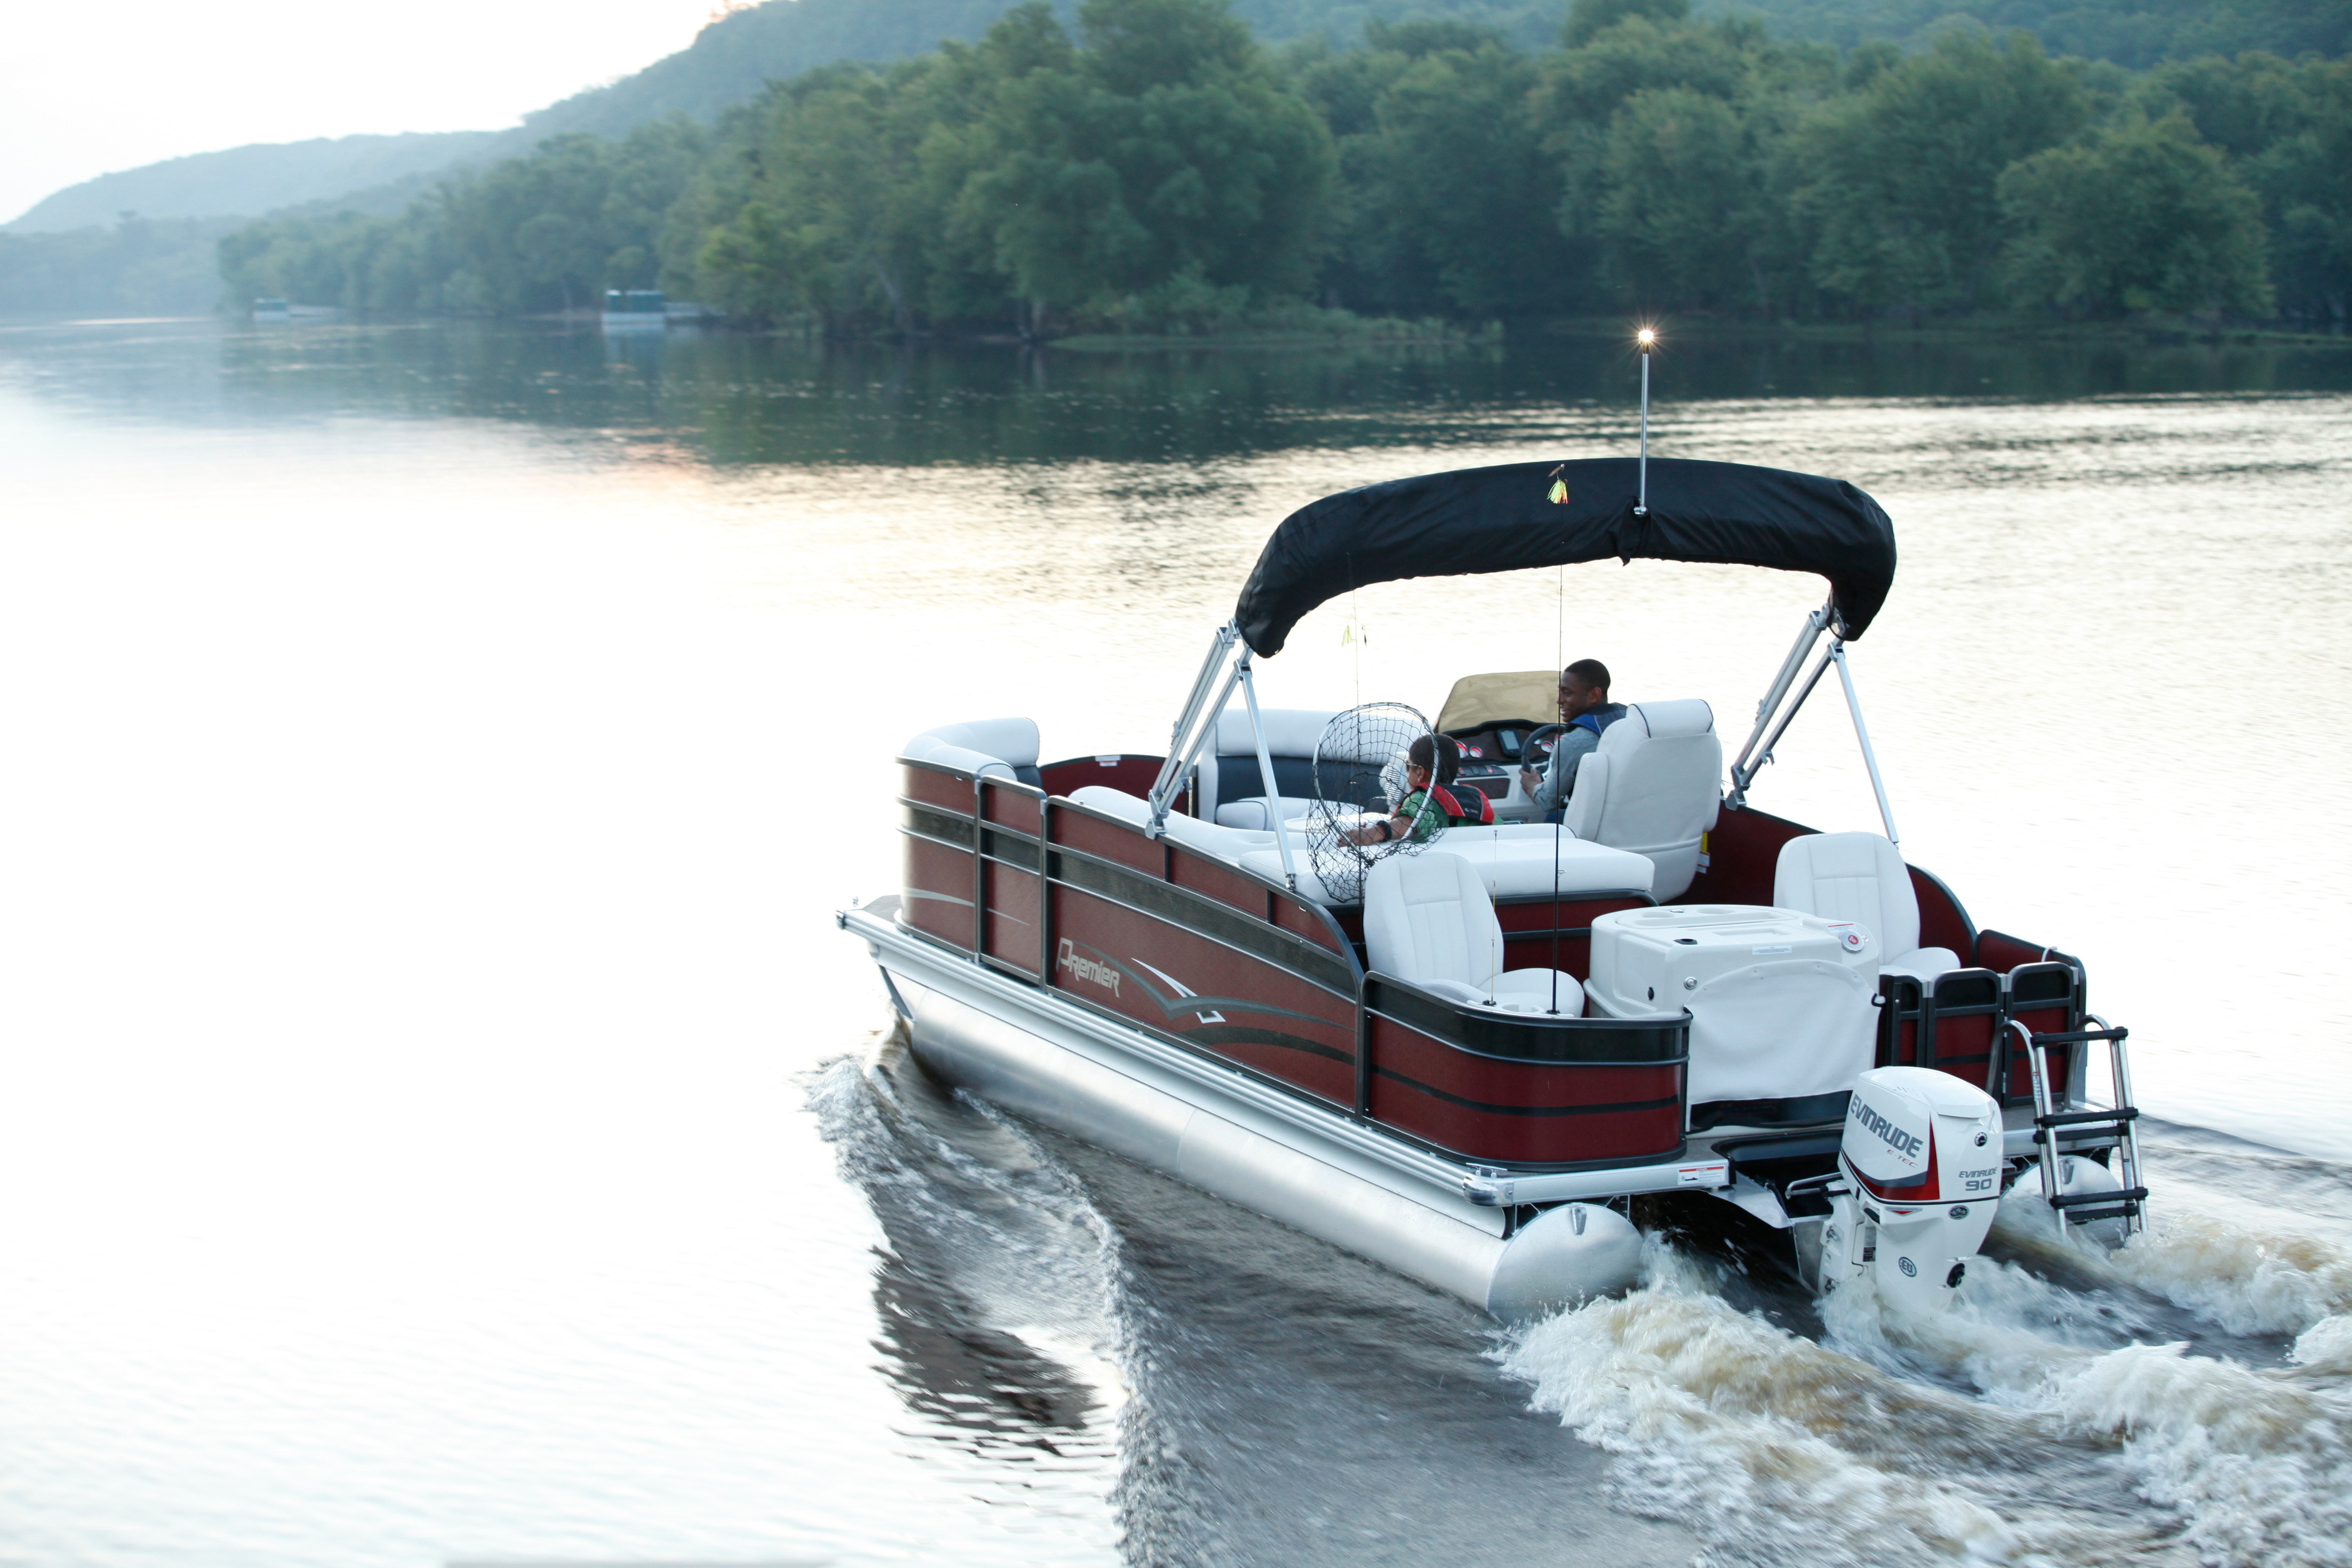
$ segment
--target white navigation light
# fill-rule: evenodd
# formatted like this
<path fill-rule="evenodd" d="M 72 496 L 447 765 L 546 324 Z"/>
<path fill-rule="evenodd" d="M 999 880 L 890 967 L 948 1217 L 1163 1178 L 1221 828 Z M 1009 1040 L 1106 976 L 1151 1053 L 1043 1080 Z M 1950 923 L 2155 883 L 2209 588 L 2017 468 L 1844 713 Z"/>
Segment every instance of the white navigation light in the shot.
<path fill-rule="evenodd" d="M 1637 342 L 1644 353 L 1654 347 L 1656 340 L 1656 331 L 1650 328 L 1643 328 L 1637 333 Z"/>

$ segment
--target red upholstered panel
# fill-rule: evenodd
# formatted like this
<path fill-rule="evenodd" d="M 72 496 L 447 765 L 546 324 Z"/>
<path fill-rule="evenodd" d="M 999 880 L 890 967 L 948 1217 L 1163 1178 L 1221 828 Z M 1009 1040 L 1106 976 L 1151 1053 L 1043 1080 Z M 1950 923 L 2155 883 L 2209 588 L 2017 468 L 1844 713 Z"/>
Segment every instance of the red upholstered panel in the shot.
<path fill-rule="evenodd" d="M 1088 755 L 1046 764 L 1039 769 L 1043 786 L 1049 795 L 1066 796 L 1077 789 L 1090 785 L 1102 785 L 1140 797 L 1148 795 L 1164 763 L 1163 757 L 1120 753 L 1105 759 Z M 1180 791 L 1171 809 L 1182 814 L 1189 810 L 1187 795 Z"/>
<path fill-rule="evenodd" d="M 1698 873 L 1689 889 L 1673 902 L 1679 904 L 1722 903 L 1770 906 L 1780 849 L 1788 840 L 1814 830 L 1750 807 L 1723 811 L 1706 840 L 1707 868 Z"/>

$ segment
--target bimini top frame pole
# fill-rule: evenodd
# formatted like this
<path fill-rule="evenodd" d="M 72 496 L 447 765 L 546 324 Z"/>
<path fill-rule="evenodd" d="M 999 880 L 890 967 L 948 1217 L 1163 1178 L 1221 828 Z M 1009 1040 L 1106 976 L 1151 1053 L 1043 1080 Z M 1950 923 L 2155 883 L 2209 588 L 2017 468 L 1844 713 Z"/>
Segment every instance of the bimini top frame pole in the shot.
<path fill-rule="evenodd" d="M 1888 839 L 1899 849 L 1899 834 L 1892 818 L 1890 805 L 1847 664 L 1843 639 L 1832 638 L 1828 656 L 1836 665 L 1859 744 L 1868 772 Z"/>
<path fill-rule="evenodd" d="M 1811 612 L 1758 709 L 1755 727 L 1730 769 L 1731 786 L 1726 804 L 1735 810 L 1744 805 L 1746 794 L 1763 767 L 1773 760 L 1774 749 L 1828 668 L 1835 666 L 1888 840 L 1899 847 L 1899 836 L 1845 657 L 1845 640 L 1830 630 L 1835 621 L 1832 603 Z M 1800 684 L 1797 679 L 1798 670 L 1826 632 L 1830 638 Z"/>
<path fill-rule="evenodd" d="M 1288 837 L 1285 811 L 1261 719 L 1251 668 L 1252 656 L 1245 647 L 1235 666 L 1245 701 L 1265 792 L 1265 808 L 1276 837 L 1287 887 L 1295 893 L 1298 884 Z"/>
<path fill-rule="evenodd" d="M 1732 785 L 1727 803 L 1736 810 L 1744 805 L 1746 793 L 1761 769 L 1772 760 L 1772 748 L 1820 678 L 1821 668 L 1817 668 L 1776 724 L 1775 718 L 1804 660 L 1832 622 L 1833 601 L 1811 613 L 1757 710 L 1754 728 L 1729 770 Z"/>
<path fill-rule="evenodd" d="M 1148 798 L 1152 807 L 1148 834 L 1157 838 L 1174 796 L 1191 769 L 1199 750 L 1213 729 L 1213 715 L 1220 713 L 1240 677 L 1238 669 L 1229 675 L 1213 705 L 1208 697 L 1240 637 L 1237 622 L 1229 621 L 1213 635 L 1212 646 L 1171 732 L 1167 756 Z M 1213 718 L 1193 732 L 1205 707 Z"/>
<path fill-rule="evenodd" d="M 1243 690 L 1269 816 L 1288 886 L 1296 891 L 1297 879 L 1279 793 L 1255 689 L 1250 649 L 1241 640 L 1237 621 L 1230 621 L 1219 629 L 1171 733 L 1169 753 L 1150 795 L 1150 814 L 1146 836 L 1160 837 L 1176 794 L 1188 778 L 1201 751 L 1213 735 L 1236 685 Z"/>

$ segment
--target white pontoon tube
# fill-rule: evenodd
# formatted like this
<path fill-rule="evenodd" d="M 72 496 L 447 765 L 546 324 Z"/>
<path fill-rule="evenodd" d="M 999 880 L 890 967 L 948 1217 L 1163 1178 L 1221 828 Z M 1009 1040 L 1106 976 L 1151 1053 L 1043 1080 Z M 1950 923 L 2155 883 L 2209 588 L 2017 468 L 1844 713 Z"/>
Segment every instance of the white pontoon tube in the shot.
<path fill-rule="evenodd" d="M 843 928 L 866 940 L 885 973 L 917 1058 L 940 1077 L 1026 1119 L 1074 1136 L 1456 1295 L 1507 1322 L 1627 1288 L 1638 1274 L 1642 1237 L 1622 1212 L 1587 1198 L 1728 1181 L 1721 1160 L 1685 1159 L 1653 1166 L 1542 1177 L 1518 1183 L 1478 1181 L 1474 1168 L 1396 1143 L 1351 1121 L 1171 1047 L 1139 1041 L 1085 1011 L 929 949 L 887 919 L 857 910 L 841 915 Z M 1532 1200 L 1545 1187 L 1571 1199 L 1516 1224 L 1513 1203 Z"/>

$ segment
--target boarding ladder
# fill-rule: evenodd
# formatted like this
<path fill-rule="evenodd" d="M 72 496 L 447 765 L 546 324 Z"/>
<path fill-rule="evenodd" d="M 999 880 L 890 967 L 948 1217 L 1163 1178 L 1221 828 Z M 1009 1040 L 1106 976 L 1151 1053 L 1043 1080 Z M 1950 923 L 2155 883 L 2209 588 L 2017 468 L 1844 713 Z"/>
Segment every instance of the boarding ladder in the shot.
<path fill-rule="evenodd" d="M 2079 1225 L 2109 1218 L 2123 1218 L 2127 1233 L 2145 1229 L 2144 1205 L 2150 1193 L 2141 1183 L 2140 1163 L 2134 1124 L 2141 1114 L 2132 1102 L 2126 1044 L 2129 1029 L 2112 1026 L 2098 1015 L 2085 1015 L 2094 1028 L 2036 1034 L 2013 1018 L 2007 1026 L 2021 1037 L 2028 1052 L 2035 1111 L 2033 1142 L 2041 1147 L 2038 1162 L 2045 1201 L 2069 1223 Z M 2112 1108 L 2072 1112 L 2055 1111 L 2046 1052 L 2052 1047 L 2084 1046 L 2101 1042 L 2108 1046 L 2113 1090 Z M 2121 1191 L 2061 1194 L 2057 1162 L 2067 1147 L 2110 1146 L 2116 1152 Z"/>

